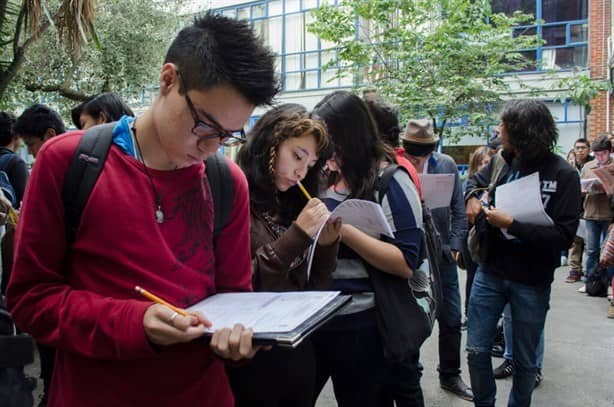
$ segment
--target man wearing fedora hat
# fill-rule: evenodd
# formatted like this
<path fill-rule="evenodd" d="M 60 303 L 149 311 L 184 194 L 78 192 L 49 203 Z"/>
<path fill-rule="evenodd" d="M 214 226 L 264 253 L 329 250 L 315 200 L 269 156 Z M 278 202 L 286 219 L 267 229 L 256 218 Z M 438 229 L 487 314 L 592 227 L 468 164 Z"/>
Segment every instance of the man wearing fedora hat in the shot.
<path fill-rule="evenodd" d="M 434 132 L 429 119 L 416 120 L 412 119 L 408 123 L 406 131 L 401 140 L 406 157 L 416 168 L 418 173 L 439 174 L 454 174 L 454 188 L 450 203 L 447 207 L 433 209 L 432 214 L 441 236 L 443 250 L 440 256 L 440 269 L 443 298 L 443 305 L 438 317 L 439 327 L 439 368 L 440 386 L 466 400 L 473 401 L 473 394 L 471 390 L 464 382 L 460 374 L 461 324 L 461 304 L 456 259 L 462 247 L 467 231 L 467 221 L 461 184 L 458 174 L 457 165 L 451 157 L 434 151 L 439 142 L 439 138 Z"/>

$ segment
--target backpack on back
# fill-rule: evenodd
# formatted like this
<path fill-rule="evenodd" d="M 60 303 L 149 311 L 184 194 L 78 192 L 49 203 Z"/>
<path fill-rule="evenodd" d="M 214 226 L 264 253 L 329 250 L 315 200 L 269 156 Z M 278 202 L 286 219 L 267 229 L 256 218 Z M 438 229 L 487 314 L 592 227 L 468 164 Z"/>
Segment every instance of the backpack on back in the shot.
<path fill-rule="evenodd" d="M 13 208 L 17 208 L 17 199 L 15 191 L 13 186 L 10 181 L 6 170 L 10 161 L 15 157 L 14 153 L 5 152 L 7 153 L 0 155 L 0 189 L 3 193 L 5 197 L 10 201 Z"/>
<path fill-rule="evenodd" d="M 62 192 L 65 211 L 66 237 L 69 243 L 73 242 L 80 223 L 82 211 L 102 170 L 112 143 L 113 131 L 116 123 L 107 123 L 90 128 L 83 135 L 74 154 L 66 174 Z M 234 197 L 234 186 L 230 174 L 230 170 L 224 155 L 219 152 L 206 160 L 206 172 L 214 202 L 214 239 L 218 236 L 229 221 Z"/>

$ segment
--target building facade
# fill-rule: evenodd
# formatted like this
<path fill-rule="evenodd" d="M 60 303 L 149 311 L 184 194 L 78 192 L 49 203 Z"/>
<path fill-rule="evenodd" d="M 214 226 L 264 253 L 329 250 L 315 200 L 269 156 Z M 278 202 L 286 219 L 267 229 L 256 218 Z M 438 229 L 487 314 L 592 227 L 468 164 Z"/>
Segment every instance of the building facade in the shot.
<path fill-rule="evenodd" d="M 209 9 L 230 17 L 248 20 L 264 41 L 278 54 L 277 67 L 282 83 L 282 92 L 278 98 L 278 102 L 296 102 L 311 108 L 327 93 L 340 88 L 350 89 L 356 84 L 350 75 L 335 78 L 338 71 L 344 72 L 340 66 L 334 66 L 327 71 L 322 68 L 327 62 L 336 60 L 336 52 L 333 44 L 321 40 L 307 31 L 307 25 L 312 21 L 311 10 L 319 6 L 321 0 L 264 0 L 250 1 L 215 0 L 207 2 L 193 1 L 189 3 L 189 12 L 196 12 Z M 612 13 L 611 0 L 490 0 L 494 11 L 508 13 L 518 10 L 535 15 L 538 24 L 515 28 L 513 35 L 536 34 L 544 40 L 544 44 L 536 49 L 522 51 L 527 58 L 536 62 L 530 70 L 516 74 L 520 81 L 550 89 L 552 84 L 551 79 L 546 80 L 545 72 L 555 70 L 557 78 L 588 72 L 593 79 L 611 80 L 612 65 Z M 600 133 L 611 129 L 611 93 L 602 91 L 592 102 L 592 109 L 587 116 L 584 108 L 564 98 L 565 89 L 553 89 L 541 98 L 547 103 L 556 119 L 560 132 L 559 147 L 561 153 L 566 153 L 577 139 L 585 134 L 592 140 Z M 478 137 L 464 137 L 458 144 L 466 146 L 483 144 L 484 140 Z M 525 91 L 516 82 L 507 98 L 527 97 Z M 337 4 L 338 0 L 328 0 L 326 4 Z M 263 112 L 257 111 L 254 120 Z"/>

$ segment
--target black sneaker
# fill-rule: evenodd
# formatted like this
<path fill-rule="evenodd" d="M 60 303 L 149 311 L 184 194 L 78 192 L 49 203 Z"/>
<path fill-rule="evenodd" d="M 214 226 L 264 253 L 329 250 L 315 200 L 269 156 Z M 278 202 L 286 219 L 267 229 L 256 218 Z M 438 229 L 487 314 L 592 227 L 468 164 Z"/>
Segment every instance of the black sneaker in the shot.
<path fill-rule="evenodd" d="M 542 370 L 540 369 L 538 369 L 536 374 L 535 383 L 535 387 L 533 388 L 537 388 L 539 386 L 543 379 Z"/>
<path fill-rule="evenodd" d="M 502 364 L 493 370 L 494 377 L 497 379 L 503 379 L 513 375 L 514 371 L 514 368 L 512 362 L 507 359 L 505 359 Z"/>
<path fill-rule="evenodd" d="M 505 349 L 504 345 L 498 344 L 494 344 L 491 350 L 491 356 L 494 357 L 503 358 Z"/>

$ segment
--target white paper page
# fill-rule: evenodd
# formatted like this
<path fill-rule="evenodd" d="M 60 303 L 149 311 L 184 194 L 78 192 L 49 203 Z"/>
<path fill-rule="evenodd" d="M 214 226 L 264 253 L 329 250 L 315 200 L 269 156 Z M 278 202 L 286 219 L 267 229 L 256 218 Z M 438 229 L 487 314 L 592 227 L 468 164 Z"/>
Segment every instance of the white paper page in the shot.
<path fill-rule="evenodd" d="M 231 328 L 237 323 L 241 323 L 247 328 L 251 328 L 256 333 L 264 332 L 271 333 L 279 332 L 280 333 L 292 331 L 320 310 L 341 292 L 335 291 L 304 291 L 300 292 L 258 292 L 224 293 L 214 295 L 188 308 L 188 312 L 199 311 L 212 322 L 212 327 L 207 330 L 213 333 L 216 329 Z"/>
<path fill-rule="evenodd" d="M 386 218 L 382 208 L 379 204 L 370 201 L 357 199 L 348 199 L 339 204 L 328 217 L 334 219 L 341 217 L 343 223 L 352 225 L 365 232 L 371 235 L 378 235 L 383 234 L 394 239 L 394 234 Z M 326 222 L 320 226 L 314 237 L 314 242 L 309 249 L 308 258 L 307 278 L 309 278 L 312 263 L 317 241 Z"/>
<path fill-rule="evenodd" d="M 498 186 L 495 193 L 495 207 L 503 211 L 515 219 L 522 222 L 538 225 L 553 225 L 554 223 L 545 210 L 542 201 L 539 174 L 536 172 L 512 182 Z M 502 230 L 505 236 L 509 239 L 515 237 L 505 232 L 507 230 Z"/>
<path fill-rule="evenodd" d="M 454 187 L 454 182 L 455 174 L 419 174 L 422 188 L 423 199 L 427 207 L 431 209 L 450 206 L 452 196 Z"/>
<path fill-rule="evenodd" d="M 614 192 L 614 164 L 611 164 L 604 167 L 595 168 L 593 171 L 596 176 L 600 181 L 602 186 L 607 194 L 612 195 Z"/>

